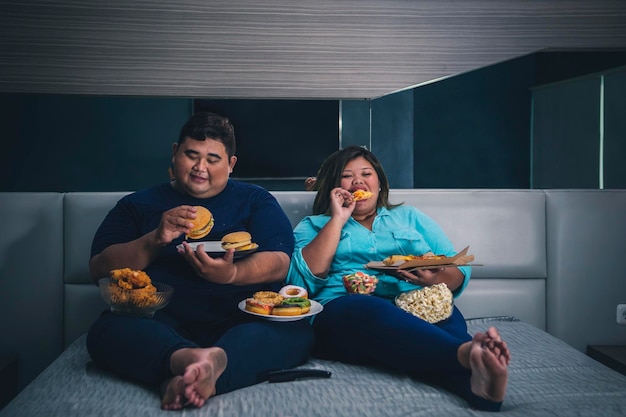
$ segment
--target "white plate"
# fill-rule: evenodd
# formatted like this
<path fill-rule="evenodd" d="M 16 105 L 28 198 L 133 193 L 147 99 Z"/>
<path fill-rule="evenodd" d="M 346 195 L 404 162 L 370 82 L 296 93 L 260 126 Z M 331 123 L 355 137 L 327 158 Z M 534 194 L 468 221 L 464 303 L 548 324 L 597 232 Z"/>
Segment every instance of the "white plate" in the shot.
<path fill-rule="evenodd" d="M 213 257 L 220 257 L 224 255 L 226 251 L 221 247 L 221 241 L 187 241 L 191 248 L 195 251 L 198 245 L 203 244 L 204 246 L 204 251 L 208 254 Z M 255 252 L 257 248 L 248 250 L 238 251 L 234 251 L 234 258 L 242 257 Z M 177 249 L 182 249 L 183 247 L 182 243 L 177 245 Z"/>
<path fill-rule="evenodd" d="M 309 312 L 305 314 L 296 316 L 288 316 L 266 315 L 252 312 L 245 309 L 246 300 L 242 300 L 238 305 L 239 309 L 245 313 L 253 315 L 272 321 L 287 322 L 291 321 L 295 321 L 318 314 L 323 310 L 323 306 L 319 303 L 313 300 L 310 300 L 311 304 L 311 308 Z"/>

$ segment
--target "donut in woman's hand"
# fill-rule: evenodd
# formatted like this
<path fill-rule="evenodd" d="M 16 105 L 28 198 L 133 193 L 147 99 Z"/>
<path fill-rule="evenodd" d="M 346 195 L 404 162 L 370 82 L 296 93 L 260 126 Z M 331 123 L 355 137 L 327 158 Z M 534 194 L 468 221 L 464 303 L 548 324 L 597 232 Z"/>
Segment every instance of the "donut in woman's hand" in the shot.
<path fill-rule="evenodd" d="M 274 306 L 272 310 L 272 315 L 283 316 L 295 316 L 305 314 L 309 312 L 311 307 L 311 302 L 307 298 L 301 297 L 292 297 L 288 298 L 285 298 L 281 303 Z"/>
<path fill-rule="evenodd" d="M 279 294 L 285 298 L 294 298 L 292 297 L 308 298 L 308 294 L 305 288 L 299 286 L 293 285 L 286 285 L 280 289 Z"/>

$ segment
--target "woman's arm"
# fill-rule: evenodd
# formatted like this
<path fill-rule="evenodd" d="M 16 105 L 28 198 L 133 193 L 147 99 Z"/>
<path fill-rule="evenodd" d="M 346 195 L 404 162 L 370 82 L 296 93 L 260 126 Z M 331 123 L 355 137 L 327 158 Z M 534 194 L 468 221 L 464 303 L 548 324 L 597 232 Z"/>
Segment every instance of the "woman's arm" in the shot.
<path fill-rule="evenodd" d="M 336 252 L 341 236 L 341 231 L 343 227 L 349 219 L 355 206 L 354 201 L 344 207 L 345 200 L 349 197 L 349 192 L 339 187 L 332 190 L 330 199 L 331 203 L 331 211 L 330 220 L 326 223 L 315 237 L 302 250 L 302 255 L 312 274 L 323 279 L 327 276 L 331 264 L 335 256 Z"/>

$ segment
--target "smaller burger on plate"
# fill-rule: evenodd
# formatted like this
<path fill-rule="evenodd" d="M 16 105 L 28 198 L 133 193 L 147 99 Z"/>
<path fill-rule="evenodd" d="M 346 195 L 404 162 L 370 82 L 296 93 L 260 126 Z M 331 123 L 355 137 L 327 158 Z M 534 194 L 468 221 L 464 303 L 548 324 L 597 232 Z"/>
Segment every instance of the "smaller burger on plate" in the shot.
<path fill-rule="evenodd" d="M 189 222 L 192 223 L 191 231 L 186 234 L 186 238 L 191 239 L 200 239 L 208 235 L 212 229 L 214 225 L 214 219 L 212 213 L 206 208 L 202 206 L 193 206 L 196 210 L 196 219 L 189 219 Z"/>
<path fill-rule="evenodd" d="M 227 234 L 222 238 L 221 243 L 223 249 L 226 250 L 233 248 L 237 251 L 251 250 L 257 248 L 259 244 L 252 242 L 252 238 L 249 232 L 243 231 L 234 232 Z"/>

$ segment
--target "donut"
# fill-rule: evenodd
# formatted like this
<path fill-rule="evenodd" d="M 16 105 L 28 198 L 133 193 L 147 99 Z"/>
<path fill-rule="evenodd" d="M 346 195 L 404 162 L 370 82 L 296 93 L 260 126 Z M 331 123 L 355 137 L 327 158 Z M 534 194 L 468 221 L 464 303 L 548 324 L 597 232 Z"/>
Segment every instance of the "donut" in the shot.
<path fill-rule="evenodd" d="M 305 288 L 299 286 L 293 285 L 286 285 L 280 289 L 279 294 L 285 298 L 294 298 L 292 297 L 308 298 L 308 294 Z"/>
<path fill-rule="evenodd" d="M 245 309 L 251 312 L 264 315 L 268 315 L 272 313 L 273 308 L 273 304 L 260 300 L 253 298 L 246 299 Z"/>
<path fill-rule="evenodd" d="M 257 300 L 263 301 L 269 304 L 276 305 L 283 301 L 284 297 L 277 292 L 269 291 L 258 291 L 253 294 L 253 298 Z"/>
<path fill-rule="evenodd" d="M 258 291 L 253 294 L 253 297 L 246 299 L 245 310 L 259 314 L 267 315 L 272 314 L 273 309 L 276 305 L 281 303 L 284 299 L 280 294 L 272 291 Z"/>
<path fill-rule="evenodd" d="M 279 304 L 275 305 L 272 310 L 272 315 L 281 316 L 293 316 L 305 314 L 309 312 L 311 307 L 311 302 L 307 298 L 301 297 L 291 297 L 285 299 Z"/>

